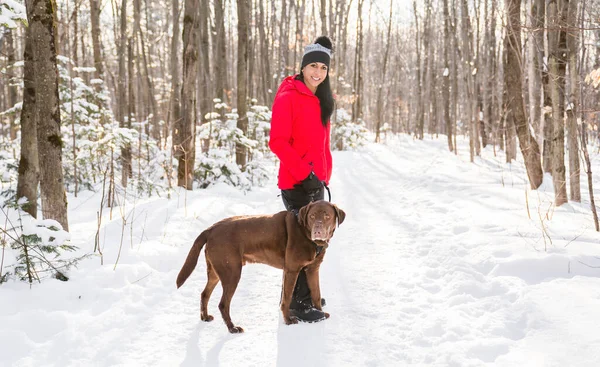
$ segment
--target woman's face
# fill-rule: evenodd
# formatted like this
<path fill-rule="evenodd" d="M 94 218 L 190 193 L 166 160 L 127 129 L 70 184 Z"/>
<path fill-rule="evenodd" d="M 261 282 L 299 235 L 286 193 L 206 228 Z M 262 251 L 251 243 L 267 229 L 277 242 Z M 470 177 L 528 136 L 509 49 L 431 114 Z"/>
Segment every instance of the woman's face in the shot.
<path fill-rule="evenodd" d="M 311 91 L 315 93 L 317 88 L 323 81 L 327 77 L 328 67 L 323 63 L 315 62 L 309 64 L 305 66 L 303 70 L 304 82 Z"/>

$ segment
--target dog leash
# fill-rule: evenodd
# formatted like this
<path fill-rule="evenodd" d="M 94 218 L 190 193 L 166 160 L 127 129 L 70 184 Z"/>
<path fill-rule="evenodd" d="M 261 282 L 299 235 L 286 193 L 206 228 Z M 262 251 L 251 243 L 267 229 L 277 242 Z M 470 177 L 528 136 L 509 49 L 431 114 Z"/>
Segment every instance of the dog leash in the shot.
<path fill-rule="evenodd" d="M 331 201 L 331 193 L 329 188 L 325 183 L 324 181 L 323 184 L 328 193 L 329 201 L 330 203 Z"/>

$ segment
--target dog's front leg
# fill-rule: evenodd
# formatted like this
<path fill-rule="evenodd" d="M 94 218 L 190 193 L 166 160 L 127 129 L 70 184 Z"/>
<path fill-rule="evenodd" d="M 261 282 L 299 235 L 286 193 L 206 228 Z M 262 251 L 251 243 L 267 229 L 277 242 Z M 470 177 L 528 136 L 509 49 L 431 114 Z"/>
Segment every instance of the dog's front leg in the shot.
<path fill-rule="evenodd" d="M 287 325 L 292 324 L 296 324 L 298 321 L 295 319 L 290 318 L 290 308 L 291 300 L 294 288 L 296 284 L 299 273 L 300 270 L 292 270 L 284 269 L 283 286 L 283 293 L 281 305 L 281 310 L 283 315 L 284 321 Z"/>
<path fill-rule="evenodd" d="M 311 295 L 312 303 L 317 310 L 322 310 L 321 300 L 321 296 L 319 278 L 319 267 L 312 267 L 310 266 L 306 268 L 305 267 L 308 288 L 309 288 Z"/>
<path fill-rule="evenodd" d="M 307 283 L 311 293 L 311 297 L 314 307 L 318 309 L 318 310 L 322 310 L 320 286 L 319 267 L 318 265 L 316 266 L 310 266 L 306 268 Z M 331 317 L 329 313 L 325 312 L 325 317 L 327 318 Z"/>

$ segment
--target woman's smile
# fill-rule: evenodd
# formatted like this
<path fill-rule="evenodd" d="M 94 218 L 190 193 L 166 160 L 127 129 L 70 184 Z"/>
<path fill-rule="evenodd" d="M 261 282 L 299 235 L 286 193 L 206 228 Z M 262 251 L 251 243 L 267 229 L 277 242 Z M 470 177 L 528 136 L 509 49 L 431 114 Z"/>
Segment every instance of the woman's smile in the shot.
<path fill-rule="evenodd" d="M 317 62 L 309 64 L 303 69 L 304 82 L 311 91 L 315 93 L 317 88 L 323 81 L 327 75 L 328 70 L 327 66 L 323 63 Z"/>

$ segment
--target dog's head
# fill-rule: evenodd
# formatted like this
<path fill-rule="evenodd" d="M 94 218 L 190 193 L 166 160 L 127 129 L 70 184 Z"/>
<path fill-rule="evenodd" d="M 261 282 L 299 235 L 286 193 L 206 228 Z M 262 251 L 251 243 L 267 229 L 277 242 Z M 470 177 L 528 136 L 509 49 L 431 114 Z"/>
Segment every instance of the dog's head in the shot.
<path fill-rule="evenodd" d="M 346 215 L 345 212 L 334 204 L 322 200 L 318 201 L 312 202 L 300 209 L 298 216 L 300 225 L 305 228 L 308 237 L 313 241 L 327 247 L 328 242 L 332 237 L 337 226 L 341 225 L 344 220 Z"/>

